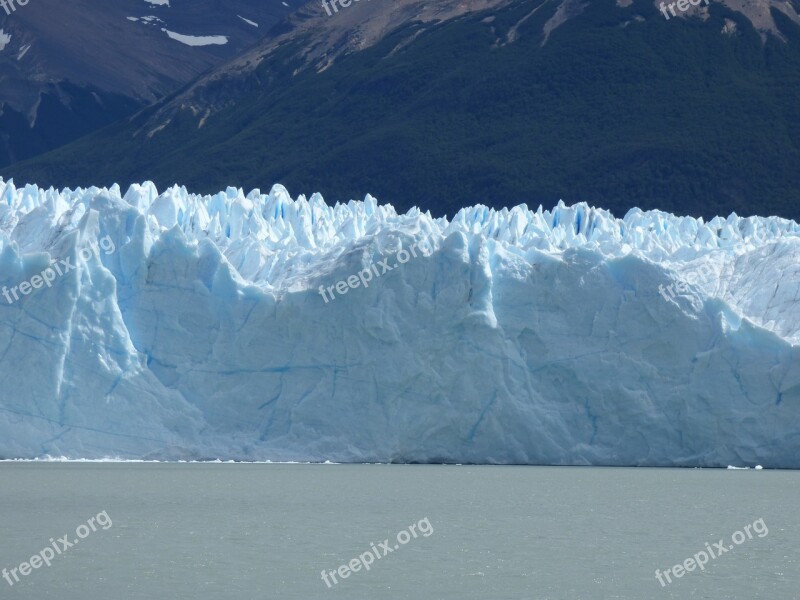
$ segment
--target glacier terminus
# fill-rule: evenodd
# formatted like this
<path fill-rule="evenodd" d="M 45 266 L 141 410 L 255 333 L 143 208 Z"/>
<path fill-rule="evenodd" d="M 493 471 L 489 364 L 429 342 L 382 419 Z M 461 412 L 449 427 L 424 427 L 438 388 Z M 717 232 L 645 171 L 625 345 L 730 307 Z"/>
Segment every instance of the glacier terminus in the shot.
<path fill-rule="evenodd" d="M 688 466 L 759 465 L 800 469 L 800 224 L 780 218 L 727 216 L 706 220 L 634 209 L 622 218 L 585 204 L 533 210 L 523 205 L 497 211 L 480 205 L 463 209 L 448 220 L 414 209 L 403 215 L 372 198 L 329 206 L 319 194 L 294 199 L 278 184 L 266 194 L 230 188 L 214 195 L 196 195 L 177 185 L 160 193 L 152 183 L 59 191 L 0 180 L 0 286 L 18 287 L 62 259 L 76 266 L 10 304 L 0 295 L 0 459 L 45 457 L 146 459 Z M 335 301 L 324 301 L 319 289 L 336 289 Z M 81 252 L 102 242 L 114 252 Z M 401 261 L 412 247 L 430 250 Z M 354 283 L 369 269 L 369 284 Z"/>

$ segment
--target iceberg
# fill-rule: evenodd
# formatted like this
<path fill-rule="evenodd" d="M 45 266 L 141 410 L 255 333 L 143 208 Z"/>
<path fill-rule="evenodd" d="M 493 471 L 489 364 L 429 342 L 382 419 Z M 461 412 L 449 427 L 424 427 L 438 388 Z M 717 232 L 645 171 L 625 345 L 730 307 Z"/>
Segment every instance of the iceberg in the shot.
<path fill-rule="evenodd" d="M 468 207 L 447 220 L 413 209 L 403 215 L 372 197 L 329 206 L 319 194 L 294 199 L 278 184 L 268 194 L 231 188 L 213 195 L 196 195 L 177 185 L 160 193 L 151 182 L 132 185 L 123 196 L 119 186 L 57 191 L 0 180 L 0 458 L 304 461 L 724 467 L 730 465 L 799 468 L 800 452 L 800 224 L 776 217 L 716 217 L 710 221 L 633 208 L 623 219 L 584 204 L 546 209 Z"/>

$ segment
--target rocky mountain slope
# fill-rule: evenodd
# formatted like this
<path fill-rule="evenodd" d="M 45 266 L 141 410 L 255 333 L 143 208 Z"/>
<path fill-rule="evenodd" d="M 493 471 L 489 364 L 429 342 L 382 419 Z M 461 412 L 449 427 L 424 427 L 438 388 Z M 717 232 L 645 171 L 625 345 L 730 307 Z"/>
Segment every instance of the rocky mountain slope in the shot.
<path fill-rule="evenodd" d="M 208 69 L 250 47 L 266 34 L 267 30 L 301 2 L 238 0 L 223 3 L 212 0 L 118 0 L 100 3 L 87 0 L 30 0 L 26 5 L 12 4 L 14 11 L 0 10 L 0 167 L 56 147 L 119 119 L 179 88 Z"/>

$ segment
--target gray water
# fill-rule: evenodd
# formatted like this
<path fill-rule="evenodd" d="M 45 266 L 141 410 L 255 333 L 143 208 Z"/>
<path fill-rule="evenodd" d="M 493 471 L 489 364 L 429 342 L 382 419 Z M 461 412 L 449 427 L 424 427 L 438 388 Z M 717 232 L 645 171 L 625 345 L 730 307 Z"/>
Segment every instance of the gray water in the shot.
<path fill-rule="evenodd" d="M 525 467 L 190 464 L 101 464 L 3 463 L 0 469 L 0 568 L 16 568 L 56 540 L 66 534 L 74 542 L 77 528 L 105 510 L 111 524 L 100 517 L 79 532 L 84 538 L 12 585 L 0 578 L 0 599 L 79 600 L 334 599 L 570 599 L 721 598 L 785 600 L 800 597 L 800 512 L 797 507 L 799 472 Z M 686 560 L 721 539 L 729 547 L 734 533 L 762 518 L 768 532 L 753 526 L 740 545 L 662 587 L 654 575 Z M 387 540 L 399 548 L 377 560 L 327 588 L 320 571 L 332 571 Z M 397 534 L 413 524 L 419 525 L 409 539 L 405 545 L 397 544 Z"/>

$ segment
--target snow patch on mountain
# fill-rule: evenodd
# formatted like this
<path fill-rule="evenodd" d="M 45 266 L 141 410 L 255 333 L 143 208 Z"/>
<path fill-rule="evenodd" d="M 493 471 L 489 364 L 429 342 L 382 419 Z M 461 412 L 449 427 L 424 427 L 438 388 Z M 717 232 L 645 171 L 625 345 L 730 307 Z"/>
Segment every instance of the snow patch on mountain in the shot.
<path fill-rule="evenodd" d="M 172 39 L 180 42 L 186 45 L 193 46 L 223 45 L 228 43 L 228 37 L 223 35 L 202 36 L 188 35 L 176 33 L 164 28 L 161 29 Z"/>
<path fill-rule="evenodd" d="M 0 28 L 0 52 L 10 43 L 12 38 L 10 34 L 6 34 L 2 28 Z"/>
<path fill-rule="evenodd" d="M 259 27 L 258 23 L 243 17 L 241 15 L 237 15 L 238 17 L 239 18 L 245 22 L 255 27 Z"/>
<path fill-rule="evenodd" d="M 30 48 L 31 48 L 32 44 L 24 44 L 20 49 L 17 56 L 17 61 L 20 61 L 26 54 Z"/>
<path fill-rule="evenodd" d="M 153 25 L 155 26 L 159 23 L 165 23 L 162 19 L 152 15 L 140 17 L 134 17 L 130 16 L 126 17 L 127 20 L 135 22 L 142 22 L 146 24 Z"/>
<path fill-rule="evenodd" d="M 177 186 L 159 193 L 152 183 L 111 189 L 44 190 L 32 185 L 21 188 L 0 179 L 0 289 L 16 286 L 46 269 L 53 259 L 75 261 L 77 268 L 12 304 L 0 298 L 0 457 L 138 458 L 333 461 L 429 461 L 490 463 L 800 467 L 800 225 L 785 219 L 731 216 L 705 220 L 634 209 L 621 219 L 585 204 L 533 210 L 523 205 L 498 211 L 481 206 L 465 208 L 448 220 L 414 209 L 403 215 L 371 198 L 328 206 L 319 194 L 293 200 L 281 185 L 264 194 L 231 188 L 211 196 L 194 195 Z M 368 270 L 375 274 L 366 286 L 348 284 L 328 303 L 319 292 Z M 117 251 L 80 260 L 80 249 L 109 235 Z M 400 264 L 398 257 L 416 244 L 432 251 Z"/>

